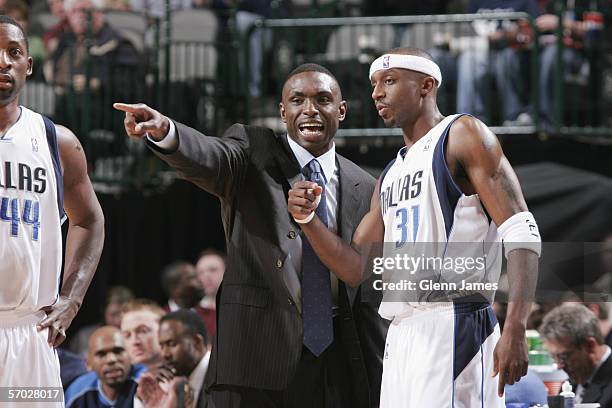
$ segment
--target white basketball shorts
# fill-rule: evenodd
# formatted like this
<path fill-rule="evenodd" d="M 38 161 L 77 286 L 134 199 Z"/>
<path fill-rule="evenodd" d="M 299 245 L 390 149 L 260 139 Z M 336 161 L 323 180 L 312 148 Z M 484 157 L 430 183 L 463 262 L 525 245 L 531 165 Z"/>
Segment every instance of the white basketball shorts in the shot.
<path fill-rule="evenodd" d="M 383 372 L 380 408 L 505 408 L 504 399 L 497 396 L 498 376 L 493 377 L 493 356 L 494 348 L 500 336 L 499 326 L 489 303 L 446 303 L 436 307 L 430 304 L 427 309 L 414 311 L 410 316 L 394 320 L 388 331 L 383 362 Z"/>
<path fill-rule="evenodd" d="M 0 387 L 9 387 L 17 389 L 23 387 L 62 387 L 60 376 L 59 360 L 55 349 L 47 343 L 48 330 L 37 331 L 36 326 L 45 316 L 44 311 L 18 318 L 7 318 L 7 312 L 3 312 L 0 321 L 0 360 L 2 364 L 0 371 Z M 64 403 L 33 401 L 11 403 L 6 401 L 0 402 L 0 407 L 21 408 L 38 408 L 63 407 Z"/>

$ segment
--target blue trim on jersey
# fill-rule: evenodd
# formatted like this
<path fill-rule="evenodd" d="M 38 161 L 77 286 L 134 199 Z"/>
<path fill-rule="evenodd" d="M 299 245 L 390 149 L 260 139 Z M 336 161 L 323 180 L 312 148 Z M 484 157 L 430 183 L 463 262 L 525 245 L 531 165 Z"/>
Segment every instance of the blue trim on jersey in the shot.
<path fill-rule="evenodd" d="M 461 373 L 467 366 L 471 360 L 475 357 L 487 338 L 493 333 L 497 322 L 495 316 L 489 303 L 484 302 L 480 303 L 454 303 L 455 321 L 455 337 L 453 369 L 453 380 L 456 380 Z"/>
<path fill-rule="evenodd" d="M 389 162 L 383 170 L 380 176 L 380 186 L 382 187 L 384 179 L 390 169 L 395 162 L 396 162 L 397 158 L 395 158 Z"/>
<path fill-rule="evenodd" d="M 65 218 L 65 212 L 63 206 L 64 191 L 63 184 L 63 177 L 61 167 L 61 161 L 60 161 L 56 130 L 54 123 L 50 119 L 43 115 L 41 115 L 45 125 L 47 142 L 49 147 L 54 168 L 57 188 L 57 199 L 59 219 L 62 223 Z"/>
<path fill-rule="evenodd" d="M 457 186 L 452 178 L 445 159 L 445 147 L 448 134 L 453 123 L 463 115 L 457 115 L 448 125 L 439 139 L 435 148 L 432 166 L 434 179 L 437 191 L 437 194 L 444 218 L 446 234 L 448 240 L 454 221 L 454 212 L 458 201 L 462 194 L 461 190 Z"/>

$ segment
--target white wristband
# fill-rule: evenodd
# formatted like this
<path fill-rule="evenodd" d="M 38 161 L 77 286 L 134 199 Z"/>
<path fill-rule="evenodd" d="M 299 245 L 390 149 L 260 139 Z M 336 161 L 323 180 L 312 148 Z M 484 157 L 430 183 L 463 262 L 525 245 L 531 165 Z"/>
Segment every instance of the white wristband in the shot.
<path fill-rule="evenodd" d="M 309 216 L 304 219 L 297 219 L 294 217 L 293 216 L 294 221 L 300 224 L 306 224 L 310 222 L 314 218 L 315 214 L 314 210 L 313 212 L 310 213 Z"/>
<path fill-rule="evenodd" d="M 294 221 L 300 224 L 306 224 L 310 222 L 314 218 L 316 209 L 318 206 L 321 200 L 321 195 L 318 195 L 315 200 L 315 208 L 309 215 L 309 216 L 303 219 L 297 219 L 293 216 Z"/>

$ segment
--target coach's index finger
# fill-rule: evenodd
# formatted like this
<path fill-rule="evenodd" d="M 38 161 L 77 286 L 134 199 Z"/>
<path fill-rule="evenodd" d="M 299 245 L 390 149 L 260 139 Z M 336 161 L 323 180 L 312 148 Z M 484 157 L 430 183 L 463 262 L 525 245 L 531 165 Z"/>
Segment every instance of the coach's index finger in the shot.
<path fill-rule="evenodd" d="M 131 113 L 135 115 L 139 115 L 148 114 L 149 118 L 152 114 L 153 110 L 146 105 L 141 103 L 135 104 L 129 104 L 119 102 L 113 103 L 113 107 L 118 110 L 128 113 Z"/>

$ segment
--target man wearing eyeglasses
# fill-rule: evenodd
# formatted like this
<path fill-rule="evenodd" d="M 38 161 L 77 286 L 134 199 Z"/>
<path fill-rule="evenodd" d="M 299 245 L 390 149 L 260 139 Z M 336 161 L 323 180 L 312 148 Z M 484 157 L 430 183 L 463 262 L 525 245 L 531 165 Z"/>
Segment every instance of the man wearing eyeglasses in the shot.
<path fill-rule="evenodd" d="M 609 346 L 605 344 L 595 315 L 584 305 L 576 303 L 566 303 L 554 309 L 545 317 L 539 330 L 546 346 L 559 368 L 563 369 L 568 375 L 576 394 L 576 403 L 600 403 L 601 408 L 612 408 L 612 365 L 611 350 Z"/>

